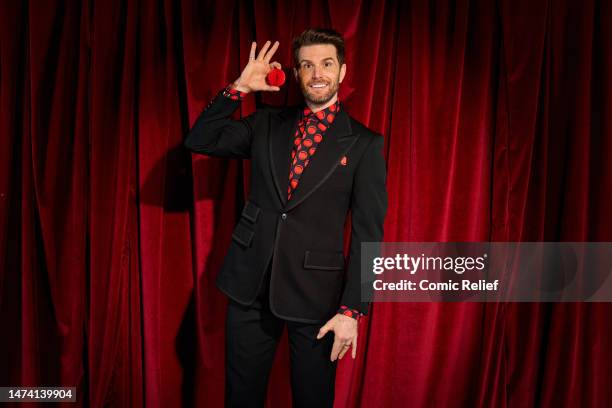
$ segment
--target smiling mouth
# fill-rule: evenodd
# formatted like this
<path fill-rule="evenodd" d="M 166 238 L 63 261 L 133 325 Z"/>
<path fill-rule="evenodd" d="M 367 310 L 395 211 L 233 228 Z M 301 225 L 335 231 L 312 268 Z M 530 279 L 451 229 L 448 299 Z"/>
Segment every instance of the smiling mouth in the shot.
<path fill-rule="evenodd" d="M 329 85 L 322 83 L 315 83 L 317 84 L 313 84 L 309 85 L 310 88 L 317 89 L 322 89 L 327 87 Z"/>

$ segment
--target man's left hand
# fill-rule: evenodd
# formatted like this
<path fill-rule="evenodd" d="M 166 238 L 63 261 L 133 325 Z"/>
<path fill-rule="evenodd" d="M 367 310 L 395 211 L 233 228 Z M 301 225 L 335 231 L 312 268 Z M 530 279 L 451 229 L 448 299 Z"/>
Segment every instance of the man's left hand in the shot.
<path fill-rule="evenodd" d="M 321 339 L 330 331 L 334 331 L 334 341 L 330 358 L 332 362 L 337 359 L 341 359 L 352 346 L 352 358 L 356 359 L 358 330 L 358 324 L 357 320 L 351 317 L 340 314 L 336 314 L 333 318 L 328 321 L 319 331 L 316 339 Z"/>

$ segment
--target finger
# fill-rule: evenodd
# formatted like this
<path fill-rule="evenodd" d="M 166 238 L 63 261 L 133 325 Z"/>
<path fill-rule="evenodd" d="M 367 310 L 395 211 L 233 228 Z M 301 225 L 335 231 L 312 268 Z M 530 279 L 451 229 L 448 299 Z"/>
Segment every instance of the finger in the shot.
<path fill-rule="evenodd" d="M 335 361 L 337 358 L 339 353 L 341 352 L 342 346 L 341 342 L 337 339 L 335 340 L 332 348 L 331 357 L 330 356 L 331 361 Z"/>
<path fill-rule="evenodd" d="M 276 86 L 267 86 L 262 90 L 267 91 L 280 91 L 280 88 Z"/>
<path fill-rule="evenodd" d="M 326 324 L 323 326 L 322 326 L 318 333 L 317 338 L 317 339 L 321 339 L 323 337 L 330 331 L 331 327 L 330 325 Z M 276 88 L 280 89 L 281 88 L 275 87 L 270 87 L 272 88 Z"/>
<path fill-rule="evenodd" d="M 266 41 L 266 42 L 260 51 L 257 57 L 257 60 L 263 60 L 266 53 L 269 48 L 271 43 L 270 41 Z"/>
<path fill-rule="evenodd" d="M 349 349 L 349 347 L 343 347 L 338 357 L 338 359 L 342 359 Z"/>
<path fill-rule="evenodd" d="M 280 63 L 276 61 L 275 61 L 271 63 L 270 62 L 270 66 L 274 68 L 281 69 L 282 69 L 282 67 Z"/>
<path fill-rule="evenodd" d="M 357 351 L 357 337 L 359 336 L 355 336 L 352 343 L 352 358 L 355 359 L 356 359 Z"/>
<path fill-rule="evenodd" d="M 276 40 L 272 47 L 267 53 L 264 58 L 265 62 L 269 62 L 277 50 L 279 46 L 279 42 L 277 41 Z"/>
<path fill-rule="evenodd" d="M 257 46 L 256 42 L 252 42 L 249 56 L 249 60 L 253 60 L 255 59 L 256 47 Z"/>

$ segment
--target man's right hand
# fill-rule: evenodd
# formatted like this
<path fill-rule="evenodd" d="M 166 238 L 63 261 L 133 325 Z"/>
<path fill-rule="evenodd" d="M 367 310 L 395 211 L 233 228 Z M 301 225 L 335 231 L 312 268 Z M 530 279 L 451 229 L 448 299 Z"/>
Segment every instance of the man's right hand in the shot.
<path fill-rule="evenodd" d="M 281 64 L 277 62 L 269 62 L 278 48 L 280 42 L 276 41 L 270 49 L 271 42 L 267 41 L 257 56 L 255 56 L 257 44 L 254 41 L 251 46 L 249 61 L 239 77 L 233 84 L 233 88 L 245 93 L 257 91 L 278 91 L 281 89 L 276 86 L 271 86 L 267 84 L 266 79 L 267 74 L 274 68 L 281 69 Z"/>

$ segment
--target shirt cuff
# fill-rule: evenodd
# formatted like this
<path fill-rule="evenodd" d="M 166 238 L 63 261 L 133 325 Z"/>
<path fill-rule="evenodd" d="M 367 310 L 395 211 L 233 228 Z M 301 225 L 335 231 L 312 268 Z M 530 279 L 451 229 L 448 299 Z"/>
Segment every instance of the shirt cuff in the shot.
<path fill-rule="evenodd" d="M 223 94 L 226 97 L 233 100 L 242 101 L 243 99 L 247 94 L 247 93 L 239 91 L 239 90 L 233 88 L 231 83 L 224 89 Z"/>
<path fill-rule="evenodd" d="M 364 315 L 361 313 L 357 310 L 349 308 L 347 306 L 341 305 L 337 313 L 340 314 L 356 319 L 358 321 Z"/>

